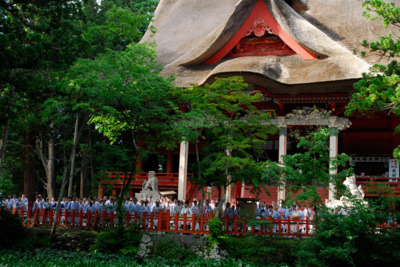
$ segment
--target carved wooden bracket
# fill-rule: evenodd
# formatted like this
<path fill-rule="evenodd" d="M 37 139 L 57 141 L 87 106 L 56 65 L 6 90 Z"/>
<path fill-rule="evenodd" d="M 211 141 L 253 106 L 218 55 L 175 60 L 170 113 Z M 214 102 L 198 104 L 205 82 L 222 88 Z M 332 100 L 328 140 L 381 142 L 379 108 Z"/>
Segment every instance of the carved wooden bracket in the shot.
<path fill-rule="evenodd" d="M 333 116 L 326 110 L 307 107 L 304 107 L 300 109 L 296 109 L 289 113 L 284 117 L 279 117 L 275 120 L 273 120 L 274 124 L 280 127 L 285 127 L 291 125 L 319 125 L 326 126 L 340 130 L 343 130 L 350 127 L 351 123 L 349 119 L 342 117 Z"/>
<path fill-rule="evenodd" d="M 264 19 L 257 19 L 254 23 L 252 28 L 250 29 L 246 35 L 247 36 L 249 36 L 253 34 L 258 37 L 261 37 L 265 35 L 266 33 L 276 35 L 269 27 L 267 23 L 266 23 Z"/>

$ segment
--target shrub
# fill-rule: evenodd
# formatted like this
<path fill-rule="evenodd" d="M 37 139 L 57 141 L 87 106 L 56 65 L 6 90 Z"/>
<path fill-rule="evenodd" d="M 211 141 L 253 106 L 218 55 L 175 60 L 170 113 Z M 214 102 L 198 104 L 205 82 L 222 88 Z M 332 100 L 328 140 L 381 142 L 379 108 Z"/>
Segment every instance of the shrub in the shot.
<path fill-rule="evenodd" d="M 23 237 L 25 231 L 21 220 L 19 216 L 15 214 L 13 214 L 5 208 L 0 204 L 0 247 L 5 248 L 9 248 L 14 246 L 16 242 L 20 240 L 21 237 Z"/>
<path fill-rule="evenodd" d="M 96 251 L 102 252 L 111 253 L 119 251 L 122 247 L 122 242 L 121 237 L 116 230 L 110 230 L 108 231 L 104 231 L 99 233 L 96 238 L 93 246 L 92 249 Z"/>
<path fill-rule="evenodd" d="M 319 228 L 315 236 L 303 241 L 295 254 L 298 258 L 297 264 L 300 266 L 389 266 L 394 264 L 400 262 L 400 231 L 391 229 L 378 229 L 376 225 L 385 222 L 389 219 L 390 213 L 384 212 L 377 206 L 372 203 L 368 206 L 358 205 L 346 216 L 341 216 L 327 211 L 322 214 L 323 219 L 318 224 Z"/>
<path fill-rule="evenodd" d="M 145 258 L 142 264 L 138 263 L 134 257 L 126 256 L 118 254 L 104 254 L 100 253 L 92 254 L 88 253 L 46 249 L 42 250 L 36 249 L 36 250 L 20 252 L 21 251 L 6 250 L 0 251 L 0 266 L 30 266 L 34 267 L 39 266 L 61 266 L 71 267 L 75 266 L 79 267 L 88 266 L 113 266 L 117 267 L 134 266 L 147 266 L 151 267 L 168 266 L 189 266 L 187 267 L 210 266 L 223 267 L 228 266 L 232 267 L 247 266 L 253 266 L 242 260 L 232 259 L 228 259 L 227 261 L 219 262 L 212 260 L 206 260 L 199 258 L 181 261 L 173 259 L 170 260 L 158 257 L 154 258 Z"/>
<path fill-rule="evenodd" d="M 100 253 L 95 254 L 48 249 L 36 249 L 29 251 L 18 251 L 8 250 L 0 251 L 0 266 L 61 266 L 70 267 L 75 266 L 79 267 L 86 266 L 142 266 L 135 262 L 135 258 L 122 255 L 110 254 L 105 255 Z"/>
<path fill-rule="evenodd" d="M 143 234 L 135 230 L 133 231 L 125 231 L 124 236 L 123 242 L 123 246 L 119 251 L 124 254 L 127 255 L 136 255 L 137 251 L 139 250 L 139 246 L 141 242 L 141 239 Z"/>
<path fill-rule="evenodd" d="M 120 252 L 124 254 L 134 255 L 138 251 L 138 247 L 140 244 L 142 234 L 138 232 L 133 231 L 108 230 L 110 231 L 104 231 L 98 234 L 95 241 L 91 249 L 97 252 L 114 253 Z"/>
<path fill-rule="evenodd" d="M 49 235 L 48 231 L 32 231 L 31 229 L 27 229 L 24 234 L 24 237 L 20 239 L 18 243 L 16 245 L 15 243 L 15 248 L 19 250 L 31 250 L 39 248 L 48 248 L 52 247 L 53 244 Z"/>
<path fill-rule="evenodd" d="M 223 224 L 221 220 L 219 220 L 216 216 L 209 221 L 209 227 L 211 236 L 215 238 L 219 238 L 218 237 L 223 235 L 222 226 Z"/>
<path fill-rule="evenodd" d="M 182 245 L 175 241 L 169 238 L 164 239 L 166 240 L 159 240 L 154 244 L 153 249 L 153 256 L 156 257 L 162 258 L 168 260 L 175 260 L 179 263 L 185 260 L 191 260 L 197 258 L 197 255 L 196 255 L 191 251 L 183 247 Z"/>
<path fill-rule="evenodd" d="M 263 266 L 267 265 L 270 266 L 275 264 L 279 266 L 283 266 L 287 265 L 292 266 L 295 260 L 292 252 L 296 249 L 300 240 L 295 240 L 277 239 L 272 237 L 258 236 L 245 236 L 243 237 L 226 237 L 222 238 L 222 246 L 227 249 L 230 256 L 236 259 L 241 259 L 257 265 Z"/>

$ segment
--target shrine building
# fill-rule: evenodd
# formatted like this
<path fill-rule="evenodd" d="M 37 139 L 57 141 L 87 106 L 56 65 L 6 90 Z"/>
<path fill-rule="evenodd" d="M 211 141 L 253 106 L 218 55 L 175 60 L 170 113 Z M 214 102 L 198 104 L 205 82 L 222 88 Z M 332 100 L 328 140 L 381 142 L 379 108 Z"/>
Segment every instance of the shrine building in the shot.
<path fill-rule="evenodd" d="M 373 41 L 388 32 L 398 30 L 391 28 L 383 29 L 381 20 L 372 21 L 363 17 L 363 7 L 359 1 L 333 0 L 161 0 L 157 8 L 152 26 L 156 28 L 155 35 L 148 30 L 142 41 L 156 42 L 159 61 L 165 66 L 163 74 L 167 76 L 174 74 L 176 85 L 184 88 L 196 84 L 201 85 L 210 84 L 218 77 L 242 76 L 252 91 L 261 92 L 264 97 L 256 106 L 270 114 L 273 123 L 279 127 L 279 133 L 265 140 L 265 153 L 269 159 L 279 162 L 283 155 L 297 153 L 296 141 L 288 133 L 294 130 L 321 125 L 337 129 L 338 134 L 329 138 L 330 156 L 334 157 L 338 153 L 345 153 L 351 156 L 358 183 L 362 184 L 372 176 L 398 187 L 399 167 L 393 157 L 393 151 L 399 144 L 399 136 L 393 132 L 400 119 L 387 111 L 377 111 L 366 114 L 355 114 L 349 117 L 344 117 L 344 110 L 354 91 L 353 86 L 371 66 L 379 60 L 379 56 L 372 54 L 362 58 L 359 53 L 365 49 L 360 45 L 363 40 Z M 200 189 L 189 182 L 188 165 L 194 158 L 194 146 L 183 141 L 176 151 L 164 151 L 166 161 L 159 161 L 155 154 L 138 166 L 142 171 L 132 183 L 131 195 L 139 191 L 148 171 L 156 169 L 160 190 L 175 193 L 178 199 L 201 199 Z M 253 197 L 247 185 L 241 184 L 228 188 L 228 201 L 235 203 L 235 197 Z M 263 193 L 257 198 L 268 203 L 285 199 L 285 192 L 272 185 L 268 185 L 271 196 Z M 335 188 L 331 186 L 328 190 L 320 187 L 319 192 L 323 199 L 332 199 Z M 114 194 L 119 190 L 118 173 L 110 173 Z M 208 187 L 209 197 L 216 200 L 220 192 L 214 187 Z M 103 195 L 105 182 L 99 186 L 99 196 Z"/>

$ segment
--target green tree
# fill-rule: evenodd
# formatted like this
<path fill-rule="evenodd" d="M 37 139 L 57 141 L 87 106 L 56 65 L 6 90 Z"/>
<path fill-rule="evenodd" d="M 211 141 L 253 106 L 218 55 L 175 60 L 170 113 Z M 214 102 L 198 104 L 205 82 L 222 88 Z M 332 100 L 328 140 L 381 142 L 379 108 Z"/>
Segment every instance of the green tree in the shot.
<path fill-rule="evenodd" d="M 21 192 L 18 177 L 25 176 L 25 194 L 32 200 L 37 192 L 44 193 L 41 188 L 46 187 L 48 196 L 54 196 L 56 188 L 56 177 L 63 177 L 64 162 L 69 160 L 66 151 L 73 147 L 73 135 L 76 119 L 79 118 L 79 128 L 83 127 L 82 138 L 76 149 L 76 156 L 73 160 L 70 172 L 71 181 L 70 194 L 75 193 L 71 190 L 77 182 L 72 179 L 79 170 L 81 174 L 81 195 L 86 191 L 84 183 L 90 170 L 91 181 L 93 189 L 97 171 L 92 154 L 96 147 L 105 154 L 109 152 L 103 149 L 107 144 L 100 135 L 94 133 L 87 123 L 92 110 L 82 107 L 88 100 L 85 91 L 73 90 L 67 87 L 68 67 L 78 58 L 94 57 L 105 49 L 124 50 L 129 43 L 139 41 L 151 20 L 158 1 L 148 0 L 132 1 L 104 0 L 100 5 L 96 0 L 74 1 L 0 1 L 1 28 L 0 43 L 0 115 L 0 172 L 7 163 L 6 171 L 0 178 L 12 182 L 11 185 L 17 186 L 16 191 Z M 14 159 L 14 154 L 24 158 L 24 166 Z M 41 161 L 44 168 L 36 167 Z M 36 188 L 38 181 L 44 185 Z"/>
<path fill-rule="evenodd" d="M 127 172 L 123 181 L 123 186 L 117 200 L 119 216 L 122 216 L 123 207 L 122 202 L 131 182 L 134 178 L 136 173 L 136 163 L 145 156 L 147 151 L 155 148 L 160 143 L 164 143 L 157 138 L 163 138 L 162 132 L 169 122 L 169 114 L 175 110 L 176 106 L 171 100 L 172 79 L 163 77 L 159 74 L 162 69 L 161 65 L 157 63 L 154 46 L 146 44 L 129 44 L 125 51 L 118 51 L 108 50 L 94 60 L 86 59 L 79 60 L 73 67 L 71 71 L 75 74 L 75 78 L 70 80 L 70 86 L 76 88 L 85 88 L 92 100 L 94 111 L 89 121 L 102 134 L 113 144 L 120 142 L 128 142 L 131 150 Z M 127 134 L 130 138 L 122 140 L 122 134 Z M 143 140 L 143 146 L 139 146 L 139 140 Z M 119 220 L 121 226 L 124 221 Z"/>
<path fill-rule="evenodd" d="M 187 112 L 179 114 L 175 128 L 184 141 L 192 142 L 196 145 L 197 175 L 191 180 L 201 187 L 215 185 L 224 190 L 220 206 L 225 200 L 227 186 L 243 181 L 258 188 L 260 184 L 259 179 L 261 171 L 261 165 L 258 156 L 262 150 L 261 146 L 266 140 L 268 135 L 276 132 L 276 127 L 271 124 L 266 114 L 256 108 L 255 104 L 263 96 L 259 93 L 253 95 L 247 90 L 248 86 L 241 77 L 231 77 L 224 79 L 218 79 L 212 84 L 207 84 L 201 87 L 181 88 L 178 93 L 182 96 L 181 100 Z M 201 153 L 199 147 L 200 140 L 206 140 Z"/>
<path fill-rule="evenodd" d="M 132 1 L 110 0 L 103 0 L 100 4 L 93 0 L 88 2 L 85 6 L 84 10 L 87 21 L 85 24 L 85 29 L 83 36 L 91 42 L 91 57 L 95 56 L 99 53 L 103 53 L 107 49 L 122 51 L 131 43 L 135 43 L 139 42 L 146 31 L 153 16 L 156 7 L 159 1 L 157 0 L 140 0 Z"/>
<path fill-rule="evenodd" d="M 296 146 L 305 152 L 289 155 L 284 155 L 282 165 L 269 161 L 265 163 L 265 167 L 263 173 L 263 178 L 272 182 L 277 182 L 279 186 L 284 186 L 289 190 L 287 198 L 288 204 L 292 204 L 295 202 L 299 202 L 303 203 L 307 202 L 314 206 L 322 204 L 320 196 L 317 191 L 318 187 L 328 188 L 330 183 L 334 183 L 339 190 L 343 186 L 341 181 L 353 174 L 352 168 L 342 169 L 350 162 L 350 157 L 344 154 L 339 154 L 334 158 L 330 158 L 329 153 L 329 146 L 327 146 L 330 136 L 335 134 L 334 130 L 327 128 L 321 128 L 316 131 L 306 136 L 301 136 L 297 135 L 298 142 Z M 330 174 L 330 164 L 337 174 Z"/>
<path fill-rule="evenodd" d="M 372 42 L 363 41 L 363 45 L 371 52 L 376 53 L 387 60 L 389 64 L 374 64 L 370 69 L 370 73 L 364 73 L 362 79 L 353 85 L 356 91 L 347 107 L 346 114 L 349 115 L 356 111 L 368 112 L 374 109 L 387 111 L 396 115 L 400 115 L 400 67 L 397 59 L 400 54 L 400 40 L 394 33 L 390 33 L 385 36 L 380 37 L 379 40 Z M 372 20 L 381 19 L 385 28 L 390 25 L 396 27 L 400 26 L 400 9 L 393 3 L 388 3 L 382 0 L 369 0 L 361 2 L 365 8 L 364 16 Z M 393 153 L 396 158 L 400 158 L 400 150 L 398 147 Z M 400 130 L 399 126 L 396 131 Z"/>
<path fill-rule="evenodd" d="M 0 1 L 0 63 L 0 98 L 4 109 L 0 121 L 0 125 L 2 132 L 2 140 L 0 150 L 0 173 L 3 164 L 10 131 L 15 123 L 23 123 L 26 127 L 19 127 L 20 132 L 24 137 L 25 141 L 24 156 L 24 176 L 25 192 L 31 200 L 35 193 L 36 157 L 34 152 L 36 145 L 36 139 L 40 125 L 38 113 L 39 107 L 52 92 L 49 85 L 52 81 L 51 71 L 63 69 L 67 67 L 88 48 L 88 44 L 81 35 L 81 31 L 74 22 L 81 16 L 81 1 L 45 1 L 41 0 L 33 1 L 23 1 Z"/>

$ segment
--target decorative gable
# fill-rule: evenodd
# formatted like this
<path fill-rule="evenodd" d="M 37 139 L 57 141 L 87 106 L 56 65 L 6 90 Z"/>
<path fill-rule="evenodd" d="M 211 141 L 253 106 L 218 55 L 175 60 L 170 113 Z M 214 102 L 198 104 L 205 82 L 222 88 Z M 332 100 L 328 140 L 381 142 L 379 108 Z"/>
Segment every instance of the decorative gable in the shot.
<path fill-rule="evenodd" d="M 221 49 L 205 62 L 202 64 L 207 65 L 215 64 L 224 58 L 232 58 L 250 56 L 285 55 L 298 54 L 305 59 L 315 59 L 317 57 L 305 49 L 293 40 L 290 36 L 286 34 L 273 17 L 269 11 L 264 1 L 265 0 L 257 0 L 257 1 L 251 13 L 239 30 Z"/>

